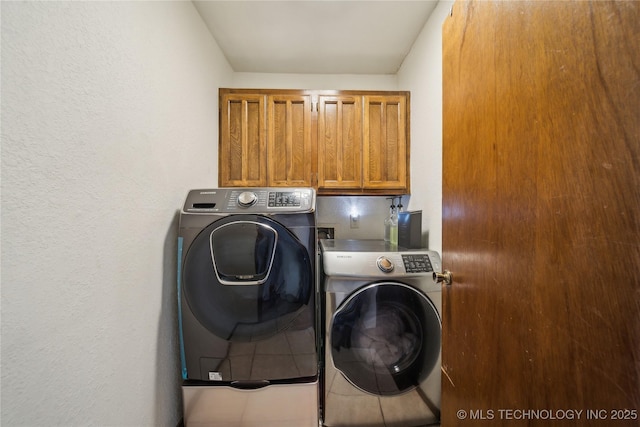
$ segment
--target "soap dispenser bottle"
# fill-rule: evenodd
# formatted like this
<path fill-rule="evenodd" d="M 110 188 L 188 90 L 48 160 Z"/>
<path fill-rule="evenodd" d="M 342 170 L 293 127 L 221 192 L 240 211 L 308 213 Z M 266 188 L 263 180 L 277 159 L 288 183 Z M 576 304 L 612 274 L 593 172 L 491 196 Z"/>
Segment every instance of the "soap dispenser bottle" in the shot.
<path fill-rule="evenodd" d="M 397 247 L 398 243 L 398 215 L 394 205 L 390 217 L 390 243 L 392 247 Z M 395 202 L 395 197 L 394 200 Z"/>
<path fill-rule="evenodd" d="M 389 215 L 385 218 L 384 223 L 384 239 L 385 243 L 390 243 L 391 237 L 391 228 L 392 218 L 394 213 L 395 207 L 394 202 L 395 198 L 387 198 L 387 200 L 391 200 L 391 204 L 389 210 Z"/>

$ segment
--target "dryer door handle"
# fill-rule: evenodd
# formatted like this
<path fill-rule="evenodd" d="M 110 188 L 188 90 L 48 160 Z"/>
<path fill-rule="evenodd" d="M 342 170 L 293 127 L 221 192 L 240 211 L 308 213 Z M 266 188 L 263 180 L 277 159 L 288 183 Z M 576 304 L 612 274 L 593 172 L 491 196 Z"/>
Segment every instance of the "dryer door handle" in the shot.
<path fill-rule="evenodd" d="M 444 270 L 444 271 L 440 273 L 436 272 L 433 272 L 433 278 L 434 282 L 439 283 L 445 282 L 443 283 L 446 285 L 451 285 L 453 280 L 452 274 L 448 270 Z"/>

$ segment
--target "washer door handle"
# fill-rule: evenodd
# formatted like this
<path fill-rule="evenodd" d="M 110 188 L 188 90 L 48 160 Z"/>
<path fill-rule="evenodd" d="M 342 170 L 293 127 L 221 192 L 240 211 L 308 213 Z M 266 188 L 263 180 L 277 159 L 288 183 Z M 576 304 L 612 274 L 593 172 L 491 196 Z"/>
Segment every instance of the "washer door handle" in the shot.
<path fill-rule="evenodd" d="M 443 283 L 446 285 L 451 285 L 453 280 L 452 274 L 448 270 L 444 270 L 444 271 L 440 273 L 436 272 L 433 272 L 433 278 L 434 282 L 439 283 L 445 282 Z"/>

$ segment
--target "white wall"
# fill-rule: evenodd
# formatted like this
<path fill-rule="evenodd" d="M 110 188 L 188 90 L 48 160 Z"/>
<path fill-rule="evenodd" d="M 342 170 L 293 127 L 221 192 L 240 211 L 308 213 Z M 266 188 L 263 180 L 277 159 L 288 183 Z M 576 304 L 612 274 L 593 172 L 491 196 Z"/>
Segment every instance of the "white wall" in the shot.
<path fill-rule="evenodd" d="M 175 270 L 176 213 L 189 188 L 217 184 L 217 88 L 231 84 L 231 70 L 191 2 L 2 2 L 2 95 L 1 102 L 2 124 L 2 350 L 2 426 L 175 426 L 181 417 L 176 321 Z"/>
<path fill-rule="evenodd" d="M 262 73 L 235 73 L 233 79 L 233 87 L 238 88 L 266 88 L 289 89 L 340 90 L 398 90 L 396 75 L 352 75 L 344 74 L 340 75 L 332 74 L 284 74 Z"/>
<path fill-rule="evenodd" d="M 453 2 L 441 0 L 436 7 L 403 63 L 398 73 L 398 86 L 403 90 L 411 90 L 411 183 L 412 193 L 408 210 L 423 210 L 423 233 L 428 233 L 428 245 L 430 249 L 442 252 L 442 25 L 449 13 Z"/>

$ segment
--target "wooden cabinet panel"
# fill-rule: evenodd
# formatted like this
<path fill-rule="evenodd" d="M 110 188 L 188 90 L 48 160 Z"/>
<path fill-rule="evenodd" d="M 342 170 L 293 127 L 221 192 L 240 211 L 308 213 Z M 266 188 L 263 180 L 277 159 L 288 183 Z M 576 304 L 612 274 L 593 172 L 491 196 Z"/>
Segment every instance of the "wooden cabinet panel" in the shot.
<path fill-rule="evenodd" d="M 364 96 L 364 103 L 363 178 L 363 188 L 368 189 L 396 189 L 403 190 L 407 188 L 408 157 L 406 131 L 406 98 L 402 96 Z"/>
<path fill-rule="evenodd" d="M 320 96 L 318 103 L 318 185 L 319 189 L 328 188 L 338 189 L 336 188 L 360 189 L 362 184 L 361 164 L 362 160 L 361 151 L 362 143 L 361 120 L 362 111 L 361 96 L 344 96 Z"/>
<path fill-rule="evenodd" d="M 311 178 L 314 169 L 313 164 L 314 155 L 311 140 L 312 135 L 311 124 L 311 101 L 309 95 L 270 95 L 267 100 L 268 109 L 267 172 L 267 186 L 312 186 Z"/>
<path fill-rule="evenodd" d="M 266 166 L 265 95 L 241 94 L 222 94 L 220 101 L 219 173 L 219 186 L 263 186 L 267 184 Z"/>
<path fill-rule="evenodd" d="M 409 192 L 409 93 L 380 91 L 330 91 L 255 89 L 220 89 L 219 186 L 280 186 L 284 187 L 301 186 L 315 187 L 320 194 L 405 194 Z"/>

